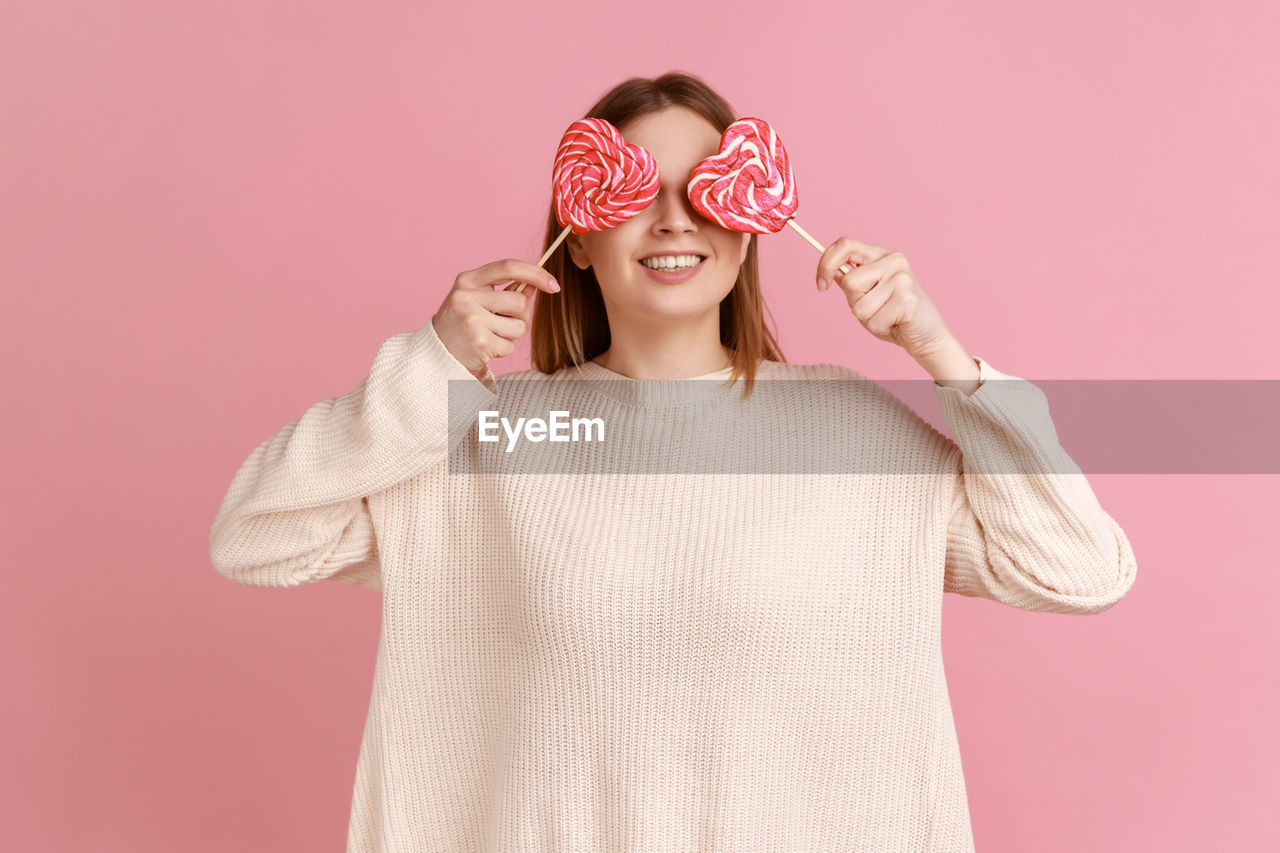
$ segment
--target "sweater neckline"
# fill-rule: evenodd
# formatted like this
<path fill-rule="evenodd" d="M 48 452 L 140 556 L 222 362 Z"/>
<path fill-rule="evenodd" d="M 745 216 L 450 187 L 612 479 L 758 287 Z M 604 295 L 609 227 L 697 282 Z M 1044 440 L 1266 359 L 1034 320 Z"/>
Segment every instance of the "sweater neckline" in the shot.
<path fill-rule="evenodd" d="M 682 403 L 700 400 L 713 400 L 726 398 L 743 384 L 740 378 L 731 383 L 727 382 L 732 372 L 731 366 L 697 376 L 680 379 L 635 379 L 607 368 L 594 361 L 590 361 L 570 369 L 577 379 L 592 380 L 592 387 L 610 396 L 627 403 L 650 404 Z"/>

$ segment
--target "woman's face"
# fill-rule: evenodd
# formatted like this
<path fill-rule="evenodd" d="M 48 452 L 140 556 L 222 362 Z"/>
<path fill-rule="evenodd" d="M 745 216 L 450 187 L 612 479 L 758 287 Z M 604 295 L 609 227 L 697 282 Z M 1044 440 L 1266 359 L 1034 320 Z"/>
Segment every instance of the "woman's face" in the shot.
<path fill-rule="evenodd" d="M 704 117 L 684 107 L 670 107 L 634 120 L 618 130 L 627 142 L 643 146 L 657 162 L 661 186 L 655 200 L 640 213 L 613 228 L 569 236 L 566 240 L 572 261 L 581 269 L 594 268 L 608 312 L 661 318 L 690 317 L 719 309 L 719 304 L 733 288 L 752 235 L 726 229 L 699 214 L 689 201 L 686 190 L 692 170 L 700 161 L 719 152 L 720 134 Z M 641 258 L 665 254 L 698 254 L 705 257 L 690 277 L 675 283 L 662 281 L 641 264 Z"/>

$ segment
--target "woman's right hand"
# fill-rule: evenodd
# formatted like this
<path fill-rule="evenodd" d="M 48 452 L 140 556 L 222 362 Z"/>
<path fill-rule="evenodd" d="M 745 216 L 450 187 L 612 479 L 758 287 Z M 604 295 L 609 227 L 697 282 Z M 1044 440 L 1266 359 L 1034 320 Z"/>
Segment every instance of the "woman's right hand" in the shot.
<path fill-rule="evenodd" d="M 524 335 L 531 320 L 531 305 L 535 289 L 555 294 L 560 288 L 548 272 L 535 264 L 515 259 L 505 259 L 460 273 L 439 309 L 431 319 L 438 337 L 454 357 L 478 378 L 483 377 L 490 358 L 510 356 L 515 350 L 514 341 Z M 522 292 L 513 291 L 520 281 L 534 286 Z M 510 281 L 506 288 L 493 289 L 493 285 Z"/>

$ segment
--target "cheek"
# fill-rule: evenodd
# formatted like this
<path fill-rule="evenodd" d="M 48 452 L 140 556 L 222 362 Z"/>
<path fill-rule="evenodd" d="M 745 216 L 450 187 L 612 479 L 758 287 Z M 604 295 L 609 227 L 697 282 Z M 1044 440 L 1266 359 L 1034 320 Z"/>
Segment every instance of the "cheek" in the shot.
<path fill-rule="evenodd" d="M 616 228 L 608 232 L 603 232 L 597 235 L 596 246 L 596 254 L 602 266 L 620 270 L 628 267 L 631 257 L 635 252 L 633 241 L 629 240 L 627 234 L 620 232 Z"/>
<path fill-rule="evenodd" d="M 749 245 L 749 241 L 741 239 L 737 233 L 725 238 L 717 248 L 716 252 L 722 263 L 733 266 L 741 266 L 745 261 Z"/>

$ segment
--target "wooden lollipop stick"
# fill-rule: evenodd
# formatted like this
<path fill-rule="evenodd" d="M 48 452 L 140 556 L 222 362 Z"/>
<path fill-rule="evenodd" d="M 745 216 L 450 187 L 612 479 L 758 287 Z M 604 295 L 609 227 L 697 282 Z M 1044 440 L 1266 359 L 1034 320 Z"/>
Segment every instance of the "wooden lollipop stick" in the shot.
<path fill-rule="evenodd" d="M 572 224 L 565 227 L 560 234 L 547 250 L 537 264 L 540 268 L 544 264 L 556 248 L 566 237 L 572 228 Z M 518 293 L 522 291 L 527 286 L 527 282 L 521 282 L 513 290 Z"/>
<path fill-rule="evenodd" d="M 825 247 L 818 242 L 796 223 L 794 219 L 789 219 L 786 224 L 790 226 L 821 253 L 825 252 L 827 247 Z M 846 263 L 839 268 L 841 272 L 846 274 L 853 269 Z"/>

